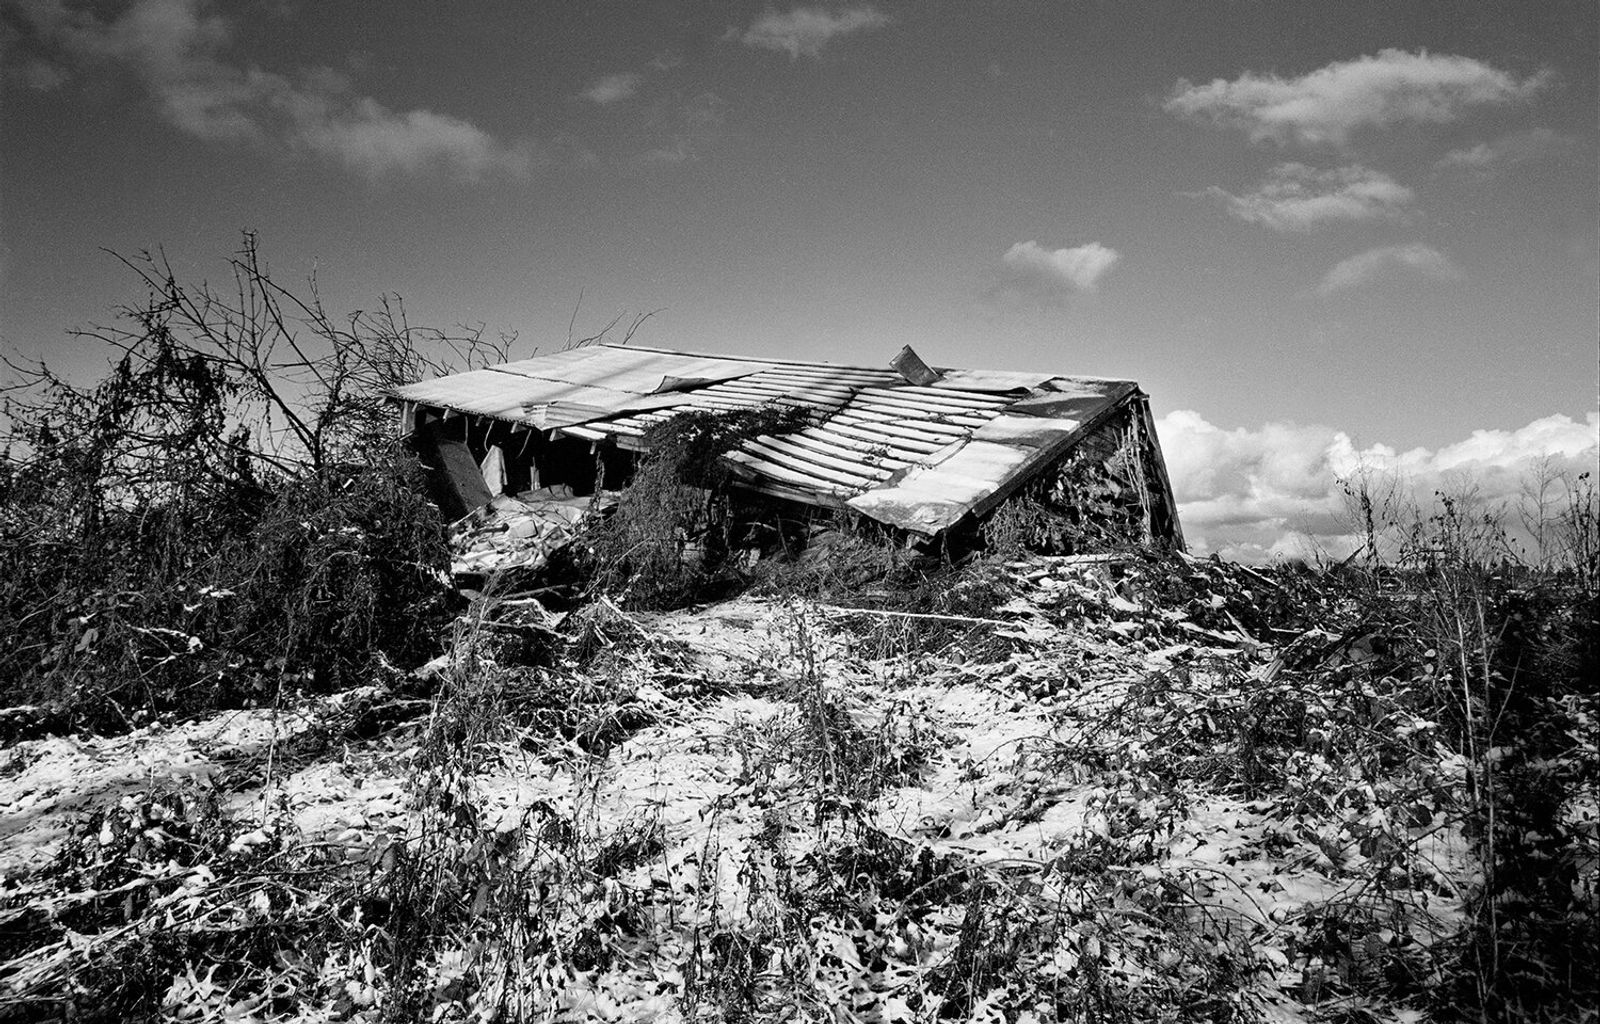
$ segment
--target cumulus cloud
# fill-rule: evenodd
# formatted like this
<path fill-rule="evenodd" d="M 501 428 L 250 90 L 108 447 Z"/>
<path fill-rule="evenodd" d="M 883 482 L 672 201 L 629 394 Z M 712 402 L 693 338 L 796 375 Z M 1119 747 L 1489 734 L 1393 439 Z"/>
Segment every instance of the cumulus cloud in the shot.
<path fill-rule="evenodd" d="M 1397 271 L 1418 275 L 1437 281 L 1459 280 L 1465 275 L 1447 255 L 1423 243 L 1415 242 L 1410 244 L 1374 248 L 1341 261 L 1327 272 L 1318 287 L 1318 293 L 1326 296 L 1357 287 L 1388 276 Z"/>
<path fill-rule="evenodd" d="M 485 132 L 464 119 L 420 109 L 395 113 L 371 98 L 351 96 L 312 97 L 315 116 L 291 123 L 291 138 L 309 150 L 336 159 L 350 169 L 374 179 L 393 173 L 420 174 L 437 168 L 463 180 L 477 180 L 496 172 L 525 175 L 531 166 L 531 149 L 525 145 L 504 147 Z"/>
<path fill-rule="evenodd" d="M 1001 258 L 1003 266 L 1001 288 L 1043 298 L 1096 290 L 1099 281 L 1122 257 L 1117 251 L 1098 242 L 1092 242 L 1076 247 L 1050 250 L 1031 240 L 1013 245 Z"/>
<path fill-rule="evenodd" d="M 1458 121 L 1470 108 L 1513 103 L 1531 97 L 1549 82 L 1545 71 L 1524 78 L 1469 57 L 1385 49 L 1374 55 L 1336 62 L 1294 78 L 1247 72 L 1232 80 L 1217 79 L 1203 85 L 1180 80 L 1165 100 L 1165 109 L 1173 114 L 1245 132 L 1253 141 L 1343 145 L 1357 129 Z"/>
<path fill-rule="evenodd" d="M 114 66 L 131 72 L 167 121 L 185 133 L 204 139 L 243 141 L 319 154 L 369 177 L 437 170 L 468 181 L 493 173 L 526 174 L 532 165 L 531 146 L 504 143 L 464 119 L 423 109 L 396 111 L 356 91 L 347 76 L 325 69 L 309 69 L 286 75 L 245 67 L 224 58 L 233 36 L 229 21 L 211 12 L 207 0 L 136 0 L 109 18 L 68 6 L 63 0 L 41 0 L 17 10 L 27 28 L 25 47 L 34 63 L 46 62 L 64 75 L 73 68 Z"/>
<path fill-rule="evenodd" d="M 643 79 L 639 73 L 625 72 L 605 76 L 597 80 L 579 94 L 582 98 L 599 105 L 608 105 L 628 99 L 635 95 Z"/>
<path fill-rule="evenodd" d="M 1600 453 L 1600 413 L 1590 412 L 1582 423 L 1562 414 L 1541 418 L 1515 430 L 1477 430 L 1466 439 L 1434 450 L 1418 448 L 1402 452 L 1381 444 L 1359 447 L 1347 433 L 1326 427 L 1276 423 L 1230 430 L 1215 426 L 1193 411 L 1179 410 L 1162 417 L 1157 424 L 1186 537 L 1193 551 L 1251 562 L 1325 554 L 1341 558 L 1359 543 L 1341 482 L 1362 479 L 1390 501 L 1391 515 L 1402 521 L 1411 510 L 1430 508 L 1435 491 L 1466 497 L 1486 510 L 1504 509 L 1515 539 L 1521 523 L 1516 511 L 1527 487 L 1540 473 L 1560 474 L 1570 481 L 1593 468 Z"/>
<path fill-rule="evenodd" d="M 1403 220 L 1415 193 L 1383 173 L 1356 165 L 1321 171 L 1299 163 L 1284 163 L 1274 168 L 1254 192 L 1236 196 L 1214 185 L 1201 194 L 1219 199 L 1231 215 L 1243 221 L 1283 232 L 1307 231 L 1324 224 L 1341 221 Z"/>
<path fill-rule="evenodd" d="M 1576 148 L 1576 140 L 1547 128 L 1536 128 L 1507 134 L 1490 141 L 1450 151 L 1436 163 L 1437 169 L 1444 171 L 1461 171 L 1483 178 L 1493 177 L 1522 164 L 1566 156 Z"/>
<path fill-rule="evenodd" d="M 787 53 L 793 61 L 802 56 L 816 58 L 831 41 L 844 36 L 885 26 L 891 19 L 871 6 L 832 10 L 814 6 L 796 8 L 786 13 L 769 11 L 759 17 L 742 33 L 735 31 L 736 36 L 743 45 Z"/>

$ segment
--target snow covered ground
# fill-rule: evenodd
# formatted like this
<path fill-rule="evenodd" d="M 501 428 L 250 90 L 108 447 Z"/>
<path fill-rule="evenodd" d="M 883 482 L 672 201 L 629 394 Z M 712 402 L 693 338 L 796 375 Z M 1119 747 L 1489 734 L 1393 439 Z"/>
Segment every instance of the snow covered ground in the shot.
<path fill-rule="evenodd" d="M 522 724 L 446 756 L 444 703 L 364 739 L 340 732 L 353 707 L 385 698 L 375 689 L 96 739 L 53 737 L 18 743 L 0 756 L 0 866 L 11 925 L 64 933 L 58 942 L 10 948 L 0 974 L 10 997 L 89 998 L 107 985 L 94 966 L 120 963 L 167 930 L 256 929 L 262 949 L 194 960 L 164 983 L 163 1011 L 177 1019 L 377 1019 L 407 991 L 410 1010 L 427 1019 L 676 1020 L 1200 1020 L 1423 1019 L 1429 947 L 1461 926 L 1459 899 L 1477 870 L 1452 802 L 1466 767 L 1378 690 L 1360 697 L 1394 738 L 1366 764 L 1332 722 L 1313 721 L 1327 702 L 1297 698 L 1278 646 L 1231 627 L 1203 597 L 1180 604 L 1143 595 L 1106 566 L 1053 560 L 1014 566 L 1015 595 L 985 616 L 922 616 L 748 597 L 685 612 L 636 616 L 589 662 L 504 675 L 606 696 L 570 713 L 617 722 L 604 745 Z M 175 839 L 173 793 L 213 793 L 222 840 Z M 1377 998 L 1375 985 L 1412 971 L 1417 999 Z M 128 901 L 122 914 L 87 914 L 113 888 Z M 502 691 L 514 719 L 520 689 Z"/>

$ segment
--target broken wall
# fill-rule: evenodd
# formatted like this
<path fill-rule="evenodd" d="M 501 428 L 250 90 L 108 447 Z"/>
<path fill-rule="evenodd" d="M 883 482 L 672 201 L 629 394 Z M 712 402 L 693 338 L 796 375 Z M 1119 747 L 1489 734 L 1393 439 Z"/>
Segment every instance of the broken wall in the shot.
<path fill-rule="evenodd" d="M 633 475 L 636 455 L 610 444 L 569 437 L 554 437 L 547 433 L 480 416 L 457 415 L 419 421 L 409 438 L 414 450 L 428 471 L 429 495 L 448 521 L 458 520 L 499 494 L 517 495 L 544 489 L 586 498 L 601 488 L 616 490 L 626 485 Z"/>
<path fill-rule="evenodd" d="M 1142 400 L 1125 405 L 1074 444 L 1068 452 L 1027 481 L 983 518 L 980 530 L 989 548 L 1047 554 L 1082 554 L 1181 544 L 1173 514 L 1164 499 L 1160 459 Z"/>

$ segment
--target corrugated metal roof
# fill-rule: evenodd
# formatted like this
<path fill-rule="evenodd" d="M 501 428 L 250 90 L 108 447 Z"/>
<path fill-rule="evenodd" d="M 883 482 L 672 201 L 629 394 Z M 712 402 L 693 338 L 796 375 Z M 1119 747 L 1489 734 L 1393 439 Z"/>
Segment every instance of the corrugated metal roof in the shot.
<path fill-rule="evenodd" d="M 519 422 L 571 436 L 638 448 L 651 425 L 687 410 L 733 411 L 773 403 L 805 407 L 817 413 L 811 425 L 792 433 L 751 439 L 727 457 L 746 486 L 789 498 L 848 507 L 885 522 L 931 536 L 967 514 L 985 511 L 1039 467 L 1060 455 L 1093 423 L 1138 391 L 1133 382 L 1005 371 L 943 369 L 935 382 L 916 386 L 894 370 L 790 361 L 747 359 L 642 348 L 599 345 L 446 377 L 398 389 L 396 399 Z"/>
<path fill-rule="evenodd" d="M 396 399 L 518 422 L 546 429 L 580 423 L 625 412 L 674 406 L 676 393 L 705 384 L 747 376 L 773 366 L 768 362 L 687 355 L 601 345 L 568 350 L 404 386 L 393 392 Z"/>

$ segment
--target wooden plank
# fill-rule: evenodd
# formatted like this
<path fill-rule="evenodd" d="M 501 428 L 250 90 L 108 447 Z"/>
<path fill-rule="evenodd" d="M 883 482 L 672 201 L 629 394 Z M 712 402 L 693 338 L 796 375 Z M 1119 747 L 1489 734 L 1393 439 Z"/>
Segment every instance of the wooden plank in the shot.
<path fill-rule="evenodd" d="M 820 394 L 814 392 L 782 391 L 775 389 L 757 389 L 719 390 L 715 397 L 734 397 L 759 403 L 786 402 L 793 404 L 804 404 L 811 407 L 831 410 L 839 408 L 849 400 L 845 397 Z"/>
<path fill-rule="evenodd" d="M 569 436 L 591 441 L 597 441 L 604 440 L 609 434 L 591 427 L 579 425 L 574 425 L 557 429 L 554 433 L 563 436 Z"/>
<path fill-rule="evenodd" d="M 771 477 L 775 480 L 808 490 L 813 490 L 822 494 L 833 494 L 847 497 L 855 493 L 860 488 L 845 488 L 790 469 L 744 451 L 728 452 L 725 458 L 757 473 Z"/>
<path fill-rule="evenodd" d="M 848 411 L 856 412 L 869 411 L 896 417 L 918 424 L 941 425 L 953 425 L 973 429 L 983 425 L 997 413 L 956 413 L 946 410 L 929 409 L 918 405 L 874 397 L 870 398 L 859 396 L 846 407 Z"/>
<path fill-rule="evenodd" d="M 870 386 L 896 383 L 900 380 L 899 375 L 889 370 L 884 371 L 838 367 L 791 365 L 761 371 L 750 376 L 779 381 L 797 379 L 833 381 Z"/>
<path fill-rule="evenodd" d="M 723 398 L 714 398 L 706 396 L 696 396 L 672 412 L 676 413 L 691 410 L 727 412 L 738 412 L 757 407 L 763 403 L 759 401 L 739 398 L 734 396 Z M 669 413 L 668 418 L 673 414 Z"/>
<path fill-rule="evenodd" d="M 808 389 L 781 389 L 775 386 L 740 385 L 736 386 L 718 386 L 714 394 L 749 398 L 759 402 L 786 401 L 793 403 L 803 403 L 815 408 L 836 409 L 847 402 L 852 392 L 846 388 L 836 392 L 824 392 Z"/>
<path fill-rule="evenodd" d="M 1012 396 L 986 393 L 948 387 L 940 383 L 926 388 L 911 385 L 903 386 L 899 389 L 918 394 L 924 393 L 949 401 L 977 403 L 985 407 L 1005 407 L 1018 399 Z"/>
<path fill-rule="evenodd" d="M 941 450 L 947 442 L 941 443 L 887 434 L 880 430 L 870 429 L 882 425 L 878 424 L 863 426 L 848 422 L 840 422 L 839 417 L 834 417 L 819 429 L 864 441 L 875 445 L 907 451 L 919 458 Z"/>
<path fill-rule="evenodd" d="M 758 457 L 820 481 L 857 489 L 865 489 L 887 477 L 887 472 L 877 477 L 866 471 L 853 470 L 845 471 L 823 465 L 786 451 L 767 440 L 757 438 L 745 442 L 738 450 Z"/>
<path fill-rule="evenodd" d="M 1175 549 L 1180 552 L 1187 551 L 1175 500 L 1149 403 L 1148 398 L 1141 393 L 1137 403 L 1145 435 L 1149 444 L 1164 507 L 1172 527 Z"/>
<path fill-rule="evenodd" d="M 928 446 L 904 447 L 912 443 L 870 434 L 866 437 L 854 436 L 841 432 L 832 425 L 824 425 L 816 428 L 817 433 L 811 435 L 812 439 L 851 452 L 858 457 L 872 457 L 882 459 L 885 464 L 903 461 L 907 464 L 913 464 L 929 456 Z"/>
<path fill-rule="evenodd" d="M 899 410 L 917 418 L 930 418 L 940 415 L 975 415 L 977 410 L 959 410 L 952 408 L 938 407 L 931 403 L 925 403 L 915 396 L 896 396 L 883 389 L 863 389 L 852 404 L 867 404 Z"/>
<path fill-rule="evenodd" d="M 863 391 L 851 404 L 891 411 L 899 415 L 919 420 L 956 421 L 964 418 L 985 419 L 997 414 L 999 410 L 959 409 L 932 406 L 912 397 L 898 397 Z"/>
<path fill-rule="evenodd" d="M 907 414 L 904 410 L 880 408 L 875 408 L 856 402 L 840 410 L 837 415 L 844 415 L 866 422 L 890 424 L 901 428 L 944 437 L 970 434 L 973 428 L 954 422 Z"/>
<path fill-rule="evenodd" d="M 920 410 L 946 410 L 955 413 L 993 413 L 1004 408 L 1008 403 L 996 402 L 985 395 L 963 395 L 958 392 L 945 392 L 941 394 L 932 387 L 914 387 L 907 383 L 897 387 L 861 387 L 862 397 L 885 398 L 891 402 L 903 402 Z"/>
<path fill-rule="evenodd" d="M 633 423 L 625 420 L 564 426 L 553 430 L 552 435 L 575 437 L 593 441 L 622 436 L 638 437 L 642 435 L 647 426 Z"/>
<path fill-rule="evenodd" d="M 768 394 L 738 394 L 719 391 L 713 394 L 703 394 L 691 393 L 683 408 L 710 408 L 725 411 L 736 411 L 758 408 L 762 406 L 783 406 L 813 411 L 829 412 L 838 407 L 836 403 L 823 404 L 812 401 Z"/>
<path fill-rule="evenodd" d="M 857 396 L 848 407 L 851 411 L 864 411 L 869 410 L 907 421 L 912 424 L 953 425 L 974 430 L 999 414 L 999 410 L 976 410 L 960 412 L 948 409 L 937 409 L 903 403 L 876 397 Z"/>
<path fill-rule="evenodd" d="M 879 420 L 850 416 L 833 416 L 825 425 L 870 441 L 908 446 L 919 452 L 935 450 L 965 435 L 949 435 L 935 434 Z"/>
<path fill-rule="evenodd" d="M 956 438 L 932 437 L 907 437 L 903 434 L 890 434 L 877 422 L 841 422 L 836 418 L 823 425 L 827 429 L 874 445 L 901 448 L 912 453 L 912 461 L 920 461 L 952 442 Z"/>
<path fill-rule="evenodd" d="M 848 507 L 843 496 L 819 493 L 813 490 L 790 487 L 763 477 L 736 478 L 733 482 L 734 486 L 750 491 L 769 495 L 803 504 L 849 511 Z"/>
<path fill-rule="evenodd" d="M 852 439 L 844 439 L 836 436 L 829 438 L 819 433 L 820 428 L 809 428 L 798 433 L 785 435 L 786 440 L 814 448 L 820 452 L 849 460 L 866 460 L 867 465 L 896 469 L 911 465 L 913 461 L 878 453 L 872 445 Z"/>
<path fill-rule="evenodd" d="M 850 385 L 801 381 L 765 381 L 746 379 L 717 385 L 718 388 L 733 388 L 779 394 L 793 394 L 809 392 L 821 395 L 849 397 L 862 389 Z"/>
<path fill-rule="evenodd" d="M 780 370 L 778 371 L 766 371 L 743 379 L 760 383 L 775 384 L 781 386 L 798 382 L 810 385 L 826 385 L 856 387 L 870 386 L 884 382 L 883 378 L 877 376 L 854 373 L 833 373 Z"/>
<path fill-rule="evenodd" d="M 868 483 L 886 479 L 893 470 L 870 465 L 858 459 L 846 459 L 816 450 L 789 437 L 765 435 L 754 439 L 747 444 L 774 451 L 796 459 L 856 478 Z"/>
<path fill-rule="evenodd" d="M 797 396 L 764 393 L 756 395 L 741 395 L 736 397 L 746 398 L 759 404 L 772 404 L 799 407 L 826 414 L 838 411 L 847 400 L 821 397 L 813 395 Z"/>
<path fill-rule="evenodd" d="M 947 409 L 953 412 L 966 413 L 977 411 L 997 411 L 1009 403 L 998 400 L 990 400 L 962 395 L 957 396 L 951 392 L 940 392 L 936 389 L 907 385 L 893 388 L 864 388 L 858 393 L 864 397 L 898 399 L 915 404 L 919 407 Z"/>
<path fill-rule="evenodd" d="M 863 419 L 858 422 L 848 417 L 841 422 L 838 415 L 785 437 L 792 440 L 804 438 L 828 453 L 847 460 L 865 456 L 877 456 L 880 464 L 893 469 L 919 462 L 927 455 L 937 452 L 955 440 L 966 439 L 968 433 L 952 429 L 948 435 L 892 426 L 877 419 Z M 674 411 L 655 410 L 590 425 L 615 431 L 626 426 L 632 434 L 638 435 L 650 427 L 673 418 Z"/>
<path fill-rule="evenodd" d="M 970 436 L 971 430 L 952 424 L 925 423 L 886 413 L 869 410 L 860 410 L 852 407 L 830 417 L 830 421 L 840 421 L 864 428 L 881 430 L 886 433 L 928 443 L 944 444 L 959 438 Z"/>

